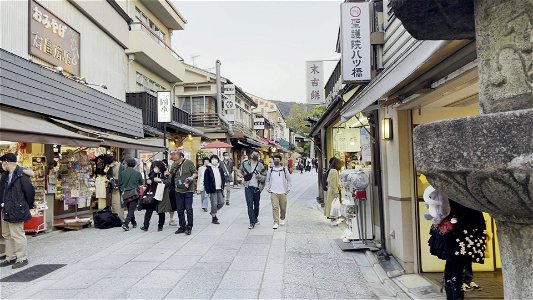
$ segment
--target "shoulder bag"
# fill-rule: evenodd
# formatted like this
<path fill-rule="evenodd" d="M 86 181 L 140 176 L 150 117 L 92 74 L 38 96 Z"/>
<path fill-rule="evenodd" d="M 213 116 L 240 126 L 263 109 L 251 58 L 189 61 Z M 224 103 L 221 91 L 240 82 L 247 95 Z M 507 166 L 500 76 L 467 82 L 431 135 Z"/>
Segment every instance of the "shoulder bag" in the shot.
<path fill-rule="evenodd" d="M 250 181 L 252 178 L 255 172 L 256 171 L 259 164 L 259 162 L 258 162 L 255 167 L 253 171 L 250 173 L 248 172 L 246 168 L 242 168 L 245 170 L 247 174 L 243 175 L 245 176 L 243 177 L 245 181 Z M 251 167 L 251 162 L 250 165 Z"/>
<path fill-rule="evenodd" d="M 123 202 L 126 203 L 137 200 L 140 197 L 136 188 L 133 189 L 129 190 L 123 192 L 122 197 L 123 195 Z M 127 186 L 131 179 L 131 174 L 127 182 L 124 186 Z"/>

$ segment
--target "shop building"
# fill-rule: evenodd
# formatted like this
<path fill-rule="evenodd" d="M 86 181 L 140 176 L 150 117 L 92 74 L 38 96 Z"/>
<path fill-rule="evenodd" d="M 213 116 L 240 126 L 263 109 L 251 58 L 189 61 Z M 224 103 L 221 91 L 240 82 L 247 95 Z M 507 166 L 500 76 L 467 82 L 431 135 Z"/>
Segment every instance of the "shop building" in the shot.
<path fill-rule="evenodd" d="M 131 20 L 115 1 L 90 2 L 84 1 L 1 1 L 0 8 L 3 26 L 0 41 L 0 103 L 1 109 L 0 128 L 1 152 L 17 152 L 21 165 L 35 170 L 34 183 L 38 191 L 36 215 L 43 217 L 38 231 L 44 227 L 50 231 L 55 219 L 86 213 L 92 208 L 101 208 L 110 202 L 107 194 L 94 195 L 101 173 L 96 166 L 96 156 L 113 153 L 120 162 L 127 149 L 163 150 L 162 146 L 143 139 L 142 111 L 125 103 L 125 76 L 126 56 L 124 51 L 129 46 L 128 27 Z"/>

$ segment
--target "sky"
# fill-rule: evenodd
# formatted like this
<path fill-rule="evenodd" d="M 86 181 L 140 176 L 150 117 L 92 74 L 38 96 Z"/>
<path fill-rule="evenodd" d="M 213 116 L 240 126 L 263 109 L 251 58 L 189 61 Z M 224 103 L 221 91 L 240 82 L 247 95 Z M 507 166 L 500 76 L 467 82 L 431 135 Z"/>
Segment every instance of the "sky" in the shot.
<path fill-rule="evenodd" d="M 194 59 L 194 65 L 214 72 L 215 60 L 221 59 L 221 74 L 247 92 L 266 99 L 299 102 L 306 102 L 305 61 L 338 59 L 340 55 L 335 50 L 340 19 L 340 1 L 219 1 L 213 2 L 172 0 L 174 4 L 187 21 L 185 30 L 173 32 L 172 47 L 189 65 L 193 63 L 192 56 L 199 56 Z M 328 78 L 337 62 L 324 62 L 325 72 L 324 83 Z"/>

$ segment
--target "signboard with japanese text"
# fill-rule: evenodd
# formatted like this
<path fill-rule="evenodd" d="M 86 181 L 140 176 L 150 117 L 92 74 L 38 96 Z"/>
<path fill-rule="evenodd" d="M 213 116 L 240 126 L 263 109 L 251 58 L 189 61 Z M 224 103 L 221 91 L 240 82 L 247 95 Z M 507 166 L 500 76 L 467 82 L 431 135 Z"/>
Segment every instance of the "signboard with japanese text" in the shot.
<path fill-rule="evenodd" d="M 29 0 L 29 54 L 34 56 L 47 62 L 54 66 L 62 67 L 64 71 L 76 76 L 80 76 L 80 33 L 75 30 L 48 10 L 34 0 Z"/>
<path fill-rule="evenodd" d="M 235 100 L 235 85 L 231 84 L 224 84 L 222 91 L 224 97 L 223 98 L 223 106 L 227 121 L 235 121 L 235 111 L 236 107 Z"/>
<path fill-rule="evenodd" d="M 264 130 L 265 128 L 265 118 L 255 118 L 254 121 L 254 130 Z"/>
<path fill-rule="evenodd" d="M 158 118 L 158 122 L 163 123 L 173 122 L 172 121 L 172 105 L 170 99 L 171 99 L 171 95 L 170 91 L 160 91 L 158 92 L 157 93 L 157 100 Z"/>
<path fill-rule="evenodd" d="M 308 103 L 319 104 L 324 103 L 325 99 L 324 80 L 324 76 L 323 61 L 306 61 L 306 74 L 307 92 L 306 97 Z"/>
<path fill-rule="evenodd" d="M 367 130 L 369 129 L 361 128 L 360 129 L 360 138 L 362 162 L 372 161 L 372 150 L 371 148 L 372 144 L 369 132 Z"/>
<path fill-rule="evenodd" d="M 371 33 L 370 24 L 370 6 L 369 2 L 349 2 L 341 4 L 341 66 L 342 80 L 345 82 L 362 82 L 371 80 L 371 48 L 370 37 Z"/>

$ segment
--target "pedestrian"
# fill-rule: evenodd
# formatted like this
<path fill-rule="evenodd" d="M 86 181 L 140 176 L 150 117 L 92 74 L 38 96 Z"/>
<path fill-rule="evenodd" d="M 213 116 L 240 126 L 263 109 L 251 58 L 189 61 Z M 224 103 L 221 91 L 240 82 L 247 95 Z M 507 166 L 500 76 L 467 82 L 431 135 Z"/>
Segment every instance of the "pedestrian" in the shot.
<path fill-rule="evenodd" d="M 206 192 L 203 184 L 204 180 L 204 175 L 208 165 L 209 165 L 210 160 L 208 157 L 204 157 L 202 160 L 203 165 L 199 167 L 198 172 L 198 178 L 197 193 L 201 195 L 201 207 L 204 212 L 208 212 L 207 211 L 209 200 L 209 196 Z"/>
<path fill-rule="evenodd" d="M 193 210 L 194 180 L 198 177 L 198 173 L 194 163 L 190 160 L 185 158 L 185 154 L 182 152 L 178 152 L 177 159 L 169 172 L 175 176 L 176 190 L 175 194 L 178 212 L 179 226 L 178 230 L 174 233 L 179 234 L 184 233 L 187 235 L 191 234 L 193 226 Z M 184 216 L 186 211 L 186 217 Z"/>
<path fill-rule="evenodd" d="M 24 229 L 24 223 L 32 218 L 30 211 L 34 206 L 35 190 L 29 177 L 24 173 L 24 169 L 17 165 L 17 156 L 12 153 L 8 153 L 0 157 L 2 164 L 2 168 L 5 172 L 0 181 L 0 196 L 1 218 L 2 235 L 5 240 L 5 252 L 6 256 L 5 260 L 0 263 L 0 267 L 6 267 L 11 265 L 12 269 L 17 269 L 26 266 L 28 262 L 27 241 Z"/>
<path fill-rule="evenodd" d="M 287 196 L 291 189 L 291 179 L 290 174 L 286 168 L 281 165 L 281 155 L 274 155 L 273 160 L 273 166 L 267 172 L 265 186 L 268 192 L 271 193 L 271 200 L 273 212 L 273 229 L 277 229 L 281 225 L 285 225 L 287 202 Z"/>
<path fill-rule="evenodd" d="M 223 154 L 223 158 L 222 167 L 224 171 L 225 183 L 226 181 L 225 188 L 225 197 L 226 205 L 230 205 L 231 186 L 233 182 L 233 178 L 234 164 L 232 160 L 231 161 L 230 156 L 228 152 L 224 152 Z"/>
<path fill-rule="evenodd" d="M 210 159 L 210 163 L 206 169 L 203 182 L 201 183 L 204 187 L 205 191 L 210 197 L 212 222 L 214 224 L 220 224 L 217 216 L 217 212 L 224 206 L 224 189 L 226 182 L 224 169 L 221 165 L 218 155 L 212 155 Z"/>
<path fill-rule="evenodd" d="M 294 160 L 291 158 L 288 159 L 288 164 L 287 166 L 290 174 L 292 174 L 294 169 Z"/>
<path fill-rule="evenodd" d="M 342 162 L 339 158 L 334 158 L 330 166 L 327 178 L 327 192 L 326 197 L 325 208 L 324 212 L 326 217 L 331 220 L 333 226 L 337 226 L 338 224 L 337 220 L 337 216 L 331 216 L 331 209 L 332 203 L 335 198 L 339 198 L 340 201 L 341 193 L 341 185 L 339 173 L 342 167 Z"/>
<path fill-rule="evenodd" d="M 263 165 L 259 161 L 259 152 L 253 148 L 249 154 L 251 159 L 242 163 L 239 172 L 244 179 L 245 195 L 248 209 L 248 213 L 250 224 L 248 228 L 252 229 L 259 223 L 258 218 L 259 212 L 260 194 L 264 187 L 264 183 L 266 179 L 265 175 L 266 171 Z"/>
<path fill-rule="evenodd" d="M 146 181 L 147 185 L 146 191 L 152 192 L 156 197 L 160 196 L 160 199 L 154 199 L 154 202 L 150 204 L 141 204 L 142 208 L 146 210 L 144 219 L 144 223 L 140 230 L 148 231 L 152 215 L 154 211 L 157 212 L 159 218 L 158 223 L 158 231 L 162 231 L 165 221 L 165 213 L 172 211 L 169 194 L 170 180 L 170 175 L 164 162 L 160 161 L 154 161 L 151 166 L 151 170 Z M 163 190 L 162 195 L 156 194 L 160 184 L 163 184 Z"/>
<path fill-rule="evenodd" d="M 300 160 L 299 165 L 299 169 L 301 172 L 302 175 L 305 169 L 306 159 L 305 157 L 304 157 L 303 156 Z"/>
<path fill-rule="evenodd" d="M 125 168 L 122 164 L 118 162 L 115 156 L 113 156 L 113 162 L 109 165 L 109 169 L 107 175 L 109 182 L 111 195 L 112 211 L 117 214 L 122 223 L 124 221 L 124 209 L 122 206 L 122 194 L 120 190 L 120 176 L 125 169 Z"/>
<path fill-rule="evenodd" d="M 127 159 L 127 167 L 122 173 L 120 177 L 122 182 L 120 184 L 122 193 L 123 201 L 123 205 L 128 211 L 122 227 L 124 231 L 129 231 L 129 223 L 131 222 L 133 228 L 137 228 L 137 222 L 136 222 L 134 213 L 137 207 L 140 195 L 140 186 L 142 186 L 144 182 L 141 173 L 135 169 L 137 162 L 134 158 Z"/>
<path fill-rule="evenodd" d="M 430 238 L 428 242 L 431 254 L 445 261 L 444 280 L 443 284 L 446 292 L 446 299 L 452 300 L 464 299 L 464 292 L 462 289 L 465 267 L 472 262 L 483 264 L 486 247 L 486 227 L 483 213 L 466 207 L 448 198 L 443 194 L 430 186 L 428 189 L 433 189 L 426 193 L 431 199 L 437 199 L 444 203 L 449 201 L 449 214 L 443 216 L 444 218 L 431 226 L 430 231 Z"/>
<path fill-rule="evenodd" d="M 169 214 L 169 226 L 177 226 L 176 220 L 175 220 L 174 216 L 177 211 L 176 192 L 175 174 L 171 174 L 170 179 L 171 179 L 169 189 L 169 197 L 172 208 L 172 210 Z M 179 156 L 179 152 L 175 151 L 171 153 L 171 159 L 173 162 L 173 164 L 178 162 Z"/>

